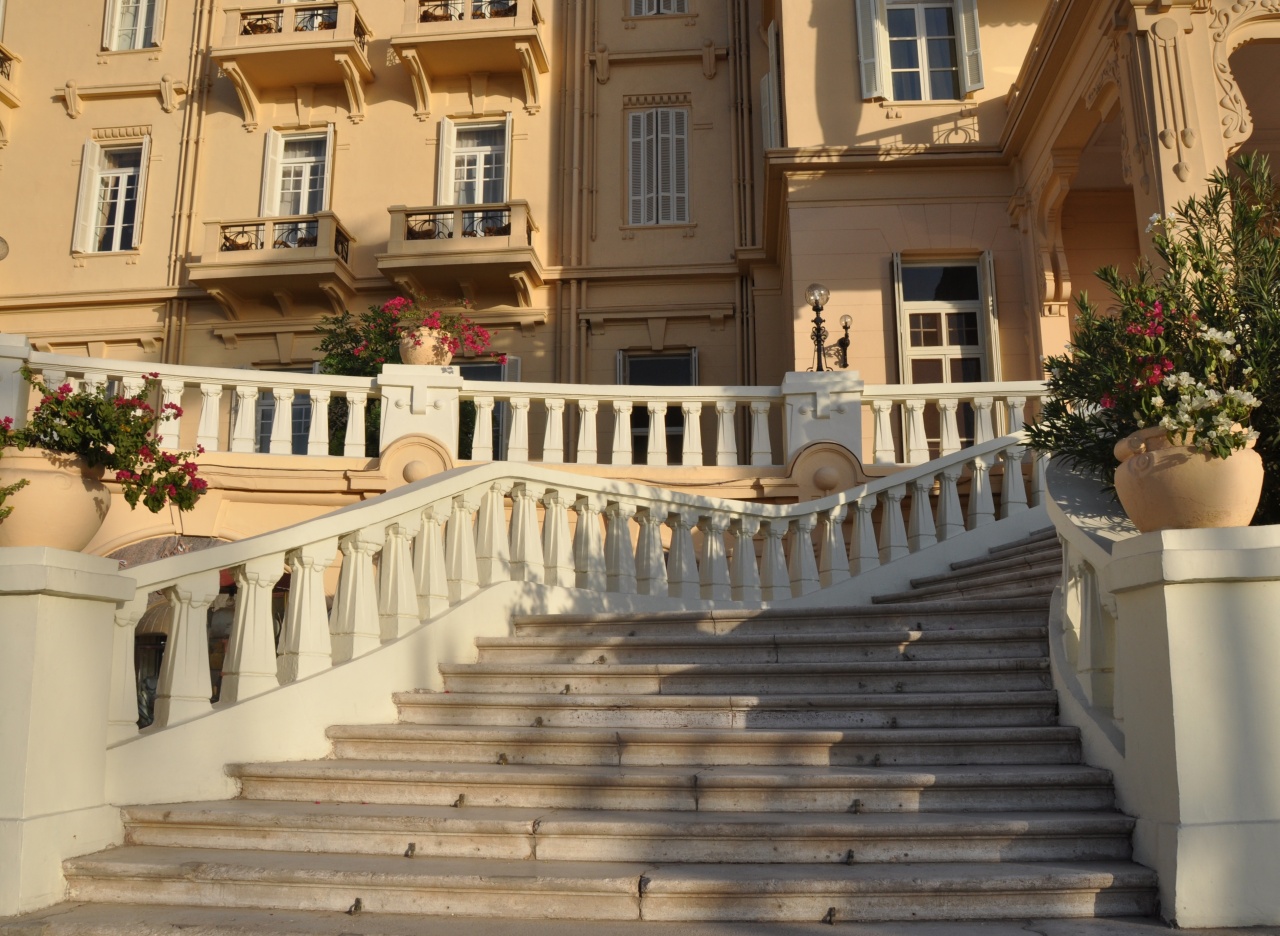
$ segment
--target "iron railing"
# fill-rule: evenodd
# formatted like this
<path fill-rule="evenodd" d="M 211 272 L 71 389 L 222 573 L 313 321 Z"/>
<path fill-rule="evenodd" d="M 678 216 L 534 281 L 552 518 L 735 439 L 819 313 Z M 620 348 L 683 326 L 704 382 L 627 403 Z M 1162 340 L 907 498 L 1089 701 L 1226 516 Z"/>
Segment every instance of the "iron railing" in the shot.
<path fill-rule="evenodd" d="M 0 77 L 10 81 L 12 80 L 12 69 L 13 59 L 3 52 L 0 52 Z"/>
<path fill-rule="evenodd" d="M 419 22 L 435 22 L 471 19 L 508 18 L 516 16 L 518 7 L 517 0 L 419 0 Z"/>
<path fill-rule="evenodd" d="M 223 226 L 221 230 L 221 237 L 219 250 L 224 252 L 250 250 L 260 250 L 264 248 L 265 224 L 243 224 Z"/>
<path fill-rule="evenodd" d="M 329 30 L 336 30 L 338 23 L 338 9 L 336 5 L 328 7 L 320 7 L 298 10 L 295 15 L 295 31 L 302 32 Z"/>
<path fill-rule="evenodd" d="M 276 249 L 288 249 L 308 247 L 315 247 L 318 243 L 318 221 L 305 221 L 275 224 L 272 247 Z"/>
<path fill-rule="evenodd" d="M 345 262 L 349 263 L 350 240 L 347 234 L 339 228 L 335 229 L 334 250 L 337 256 Z"/>
<path fill-rule="evenodd" d="M 244 36 L 283 33 L 283 10 L 277 11 L 257 11 L 241 14 L 241 22 L 240 35 Z"/>

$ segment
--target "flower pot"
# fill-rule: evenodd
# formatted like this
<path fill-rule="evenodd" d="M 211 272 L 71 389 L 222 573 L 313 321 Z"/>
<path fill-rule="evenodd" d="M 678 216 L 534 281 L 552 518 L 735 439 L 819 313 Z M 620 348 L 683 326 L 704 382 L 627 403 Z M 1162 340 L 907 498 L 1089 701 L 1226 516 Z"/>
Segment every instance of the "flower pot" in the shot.
<path fill-rule="evenodd" d="M 103 468 L 91 469 L 81 458 L 29 448 L 23 451 L 10 448 L 0 453 L 0 485 L 7 486 L 25 478 L 30 483 L 6 500 L 6 505 L 14 508 L 9 517 L 0 521 L 0 547 L 29 546 L 45 546 L 73 551 L 82 551 L 95 536 L 105 520 L 110 506 L 111 493 L 102 482 Z"/>
<path fill-rule="evenodd" d="M 405 334 L 400 341 L 401 361 L 408 365 L 430 365 L 441 366 L 448 365 L 452 359 L 452 354 L 442 342 L 438 331 L 431 329 L 421 328 L 414 332 Z"/>
<path fill-rule="evenodd" d="M 1247 526 L 1255 513 L 1260 497 L 1264 474 L 1261 457 L 1253 450 L 1254 441 L 1225 459 L 1207 455 L 1188 446 L 1171 443 L 1164 429 L 1157 427 L 1139 430 L 1117 443 L 1114 450 L 1121 463 L 1115 473 L 1115 488 L 1121 504 L 1136 527 L 1144 533 L 1158 530 Z"/>

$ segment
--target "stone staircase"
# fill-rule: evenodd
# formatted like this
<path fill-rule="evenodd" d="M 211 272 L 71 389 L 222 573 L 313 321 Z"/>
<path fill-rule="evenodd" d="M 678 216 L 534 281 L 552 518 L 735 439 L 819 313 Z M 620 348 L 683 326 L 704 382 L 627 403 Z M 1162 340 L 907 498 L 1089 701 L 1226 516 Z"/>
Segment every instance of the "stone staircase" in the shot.
<path fill-rule="evenodd" d="M 333 727 L 333 758 L 315 762 L 234 765 L 240 800 L 126 808 L 127 845 L 66 863 L 71 900 L 528 919 L 825 921 L 990 919 L 1147 915 L 1155 911 L 1155 875 L 1130 861 L 1131 820 L 1115 811 L 1108 773 L 1081 765 L 1076 730 L 1058 726 L 1045 646 L 1048 597 L 1061 562 L 1055 538 L 1043 532 L 881 599 L 876 606 L 834 611 L 518 618 L 511 637 L 480 640 L 478 663 L 443 667 L 446 692 L 397 692 L 398 724 Z"/>

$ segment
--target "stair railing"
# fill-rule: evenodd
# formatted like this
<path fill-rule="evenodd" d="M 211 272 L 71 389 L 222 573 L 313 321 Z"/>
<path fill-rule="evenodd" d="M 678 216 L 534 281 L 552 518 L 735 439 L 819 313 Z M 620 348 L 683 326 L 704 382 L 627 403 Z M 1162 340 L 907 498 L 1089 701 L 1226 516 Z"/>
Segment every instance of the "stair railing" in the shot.
<path fill-rule="evenodd" d="M 697 607 L 702 602 L 734 602 L 757 607 L 807 595 L 1027 509 L 1023 436 L 1008 436 L 819 500 L 787 505 L 741 502 L 504 462 L 457 469 L 326 516 L 239 542 L 167 558 L 126 570 L 138 585 L 135 599 L 118 609 L 110 710 L 111 738 L 118 742 L 137 733 L 138 701 L 133 654 L 135 629 L 144 614 L 161 615 L 166 638 L 154 705 L 154 727 L 161 728 L 207 714 L 214 708 L 207 611 L 235 583 L 232 621 L 216 706 L 224 707 L 368 653 L 487 587 L 511 581 L 672 600 L 672 607 Z M 325 572 L 339 567 L 331 609 L 326 606 Z M 1032 502 L 1042 499 L 1041 474 L 1033 470 Z M 993 494 L 992 473 L 1002 476 L 999 504 Z"/>

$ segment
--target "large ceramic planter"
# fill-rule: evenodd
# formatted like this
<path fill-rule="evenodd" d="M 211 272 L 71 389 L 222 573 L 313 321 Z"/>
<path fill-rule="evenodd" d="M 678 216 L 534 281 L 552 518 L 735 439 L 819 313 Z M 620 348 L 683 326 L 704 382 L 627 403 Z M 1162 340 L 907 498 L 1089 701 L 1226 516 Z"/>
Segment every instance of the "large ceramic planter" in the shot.
<path fill-rule="evenodd" d="M 25 478 L 29 483 L 6 501 L 6 505 L 15 508 L 9 517 L 0 521 L 0 547 L 45 546 L 79 552 L 88 545 L 103 524 L 110 506 L 111 494 L 102 482 L 103 469 L 90 469 L 83 459 L 30 448 L 22 451 L 10 448 L 0 453 L 0 485 L 6 486 Z"/>
<path fill-rule="evenodd" d="M 439 331 L 422 328 L 415 333 L 405 335 L 400 341 L 401 361 L 408 365 L 430 365 L 441 366 L 448 365 L 452 359 L 452 354 L 439 339 Z"/>
<path fill-rule="evenodd" d="M 1260 497 L 1264 474 L 1261 458 L 1253 449 L 1254 443 L 1224 459 L 1206 455 L 1187 446 L 1170 443 L 1165 430 L 1157 427 L 1139 430 L 1117 443 L 1114 452 L 1121 463 L 1115 473 L 1115 490 L 1125 511 L 1140 531 L 1247 526 L 1255 513 Z"/>

